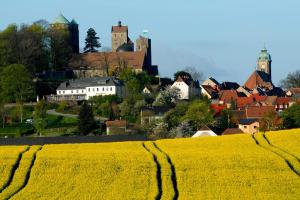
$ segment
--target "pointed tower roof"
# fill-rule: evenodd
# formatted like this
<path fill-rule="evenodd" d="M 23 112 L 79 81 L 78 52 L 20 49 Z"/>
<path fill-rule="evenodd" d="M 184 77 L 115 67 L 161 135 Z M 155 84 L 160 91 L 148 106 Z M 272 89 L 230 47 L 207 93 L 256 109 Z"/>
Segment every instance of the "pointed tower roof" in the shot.
<path fill-rule="evenodd" d="M 72 21 L 69 23 L 73 24 L 77 24 L 78 26 L 78 24 L 73 18 Z"/>
<path fill-rule="evenodd" d="M 53 24 L 69 24 L 70 23 L 62 14 L 61 12 L 55 19 L 53 22 Z"/>
<path fill-rule="evenodd" d="M 264 46 L 264 47 L 261 51 L 259 55 L 258 61 L 259 60 L 264 60 L 271 61 L 271 56 L 268 52 L 265 45 Z"/>

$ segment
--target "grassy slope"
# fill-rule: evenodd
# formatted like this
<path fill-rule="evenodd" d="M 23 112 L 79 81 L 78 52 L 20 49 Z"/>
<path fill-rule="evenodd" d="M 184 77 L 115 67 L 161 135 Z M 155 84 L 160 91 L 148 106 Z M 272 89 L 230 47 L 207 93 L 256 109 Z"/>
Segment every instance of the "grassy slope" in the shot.
<path fill-rule="evenodd" d="M 300 178 L 290 170 L 285 161 L 273 153 L 265 150 L 255 144 L 250 135 L 238 135 L 234 136 L 226 136 L 214 138 L 185 139 L 175 140 L 164 140 L 156 142 L 162 149 L 169 154 L 175 166 L 179 193 L 179 199 L 270 199 L 297 199 L 300 195 Z"/>
<path fill-rule="evenodd" d="M 110 199 L 154 199 L 157 193 L 156 180 L 156 168 L 151 156 L 142 146 L 141 142 L 126 142 L 128 143 L 85 144 L 63 145 L 45 145 L 42 150 L 38 152 L 36 161 L 32 171 L 28 185 L 12 199 Z"/>

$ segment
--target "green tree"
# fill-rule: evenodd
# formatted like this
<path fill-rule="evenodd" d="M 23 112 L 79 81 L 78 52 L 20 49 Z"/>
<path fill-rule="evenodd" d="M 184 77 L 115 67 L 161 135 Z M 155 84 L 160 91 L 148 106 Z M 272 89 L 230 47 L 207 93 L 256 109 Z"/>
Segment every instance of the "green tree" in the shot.
<path fill-rule="evenodd" d="M 300 86 L 300 70 L 297 70 L 297 71 L 290 73 L 289 73 L 285 79 L 281 80 L 281 85 L 280 83 L 281 87 L 282 87 L 286 89 L 293 88 L 299 88 Z"/>
<path fill-rule="evenodd" d="M 187 111 L 185 115 L 182 118 L 182 120 L 186 120 L 190 122 L 194 128 L 195 129 L 197 129 L 204 125 L 209 126 L 209 125 L 213 125 L 215 121 L 213 117 L 213 112 L 211 108 L 210 109 L 210 105 L 208 102 L 201 100 L 194 100 L 189 106 Z"/>
<path fill-rule="evenodd" d="M 101 47 L 101 43 L 99 43 L 99 37 L 96 36 L 97 34 L 93 28 L 89 28 L 87 32 L 87 35 L 85 40 L 85 44 L 84 51 L 85 53 L 92 52 L 98 52 L 97 49 Z"/>
<path fill-rule="evenodd" d="M 282 112 L 281 116 L 283 124 L 284 127 L 289 129 L 292 128 L 299 128 L 300 126 L 300 105 L 299 103 L 295 103 L 297 104 L 294 104 L 290 107 Z"/>
<path fill-rule="evenodd" d="M 175 73 L 174 76 L 174 80 L 175 80 L 180 76 L 183 80 L 192 81 L 193 79 L 190 73 L 189 73 L 185 71 L 179 71 Z"/>
<path fill-rule="evenodd" d="M 42 100 L 38 102 L 35 107 L 33 117 L 33 124 L 35 128 L 37 133 L 41 136 L 42 135 L 42 131 L 46 128 L 47 124 L 47 113 L 46 115 L 47 109 L 47 105 L 44 100 Z"/>
<path fill-rule="evenodd" d="M 0 75 L 0 79 L 2 94 L 3 100 L 6 102 L 16 102 L 19 108 L 20 120 L 22 123 L 23 119 L 23 105 L 25 101 L 33 98 L 33 85 L 30 73 L 29 73 L 25 67 L 25 66 L 18 64 L 14 64 L 8 66 L 4 68 Z"/>
<path fill-rule="evenodd" d="M 78 123 L 78 129 L 81 135 L 86 135 L 92 131 L 95 127 L 95 122 L 92 107 L 87 103 L 89 102 L 84 101 L 80 108 L 79 118 Z"/>
<path fill-rule="evenodd" d="M 259 127 L 261 131 L 265 132 L 267 131 L 274 130 L 276 125 L 275 126 L 276 121 L 278 118 L 276 111 L 271 111 L 267 113 L 261 118 L 260 123 L 260 127 Z"/>
<path fill-rule="evenodd" d="M 181 123 L 182 119 L 181 121 L 182 116 L 184 116 L 188 108 L 188 103 L 184 102 L 180 102 L 176 104 L 176 107 L 170 110 L 166 113 L 165 112 L 164 118 L 164 122 L 168 124 L 168 126 L 169 130 L 173 128 L 178 126 Z"/>

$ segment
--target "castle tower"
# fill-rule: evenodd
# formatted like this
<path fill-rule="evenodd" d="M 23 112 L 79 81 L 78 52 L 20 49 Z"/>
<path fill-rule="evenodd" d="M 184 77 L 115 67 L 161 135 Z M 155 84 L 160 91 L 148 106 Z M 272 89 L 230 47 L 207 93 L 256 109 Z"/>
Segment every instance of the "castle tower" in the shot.
<path fill-rule="evenodd" d="M 150 67 L 151 65 L 152 67 L 152 63 L 151 46 L 151 39 L 141 36 L 139 36 L 139 37 L 136 41 L 136 51 L 144 51 L 146 54 L 146 66 Z"/>
<path fill-rule="evenodd" d="M 53 23 L 49 25 L 51 25 L 51 28 L 58 30 L 64 30 L 68 32 L 69 36 L 69 40 L 68 42 L 71 48 L 73 53 L 79 54 L 79 27 L 77 23 L 74 19 L 70 22 L 61 14 L 53 21 Z"/>
<path fill-rule="evenodd" d="M 268 74 L 270 80 L 272 80 L 271 77 L 271 65 L 272 61 L 271 56 L 268 52 L 266 48 L 264 47 L 261 51 L 258 58 L 257 63 L 257 69 L 258 71 L 262 71 L 266 73 L 267 74 Z"/>
<path fill-rule="evenodd" d="M 128 36 L 128 26 L 123 26 L 121 22 L 122 21 L 119 21 L 117 26 L 112 26 L 111 34 L 112 40 L 112 51 L 114 52 L 118 51 L 117 50 L 121 45 L 129 43 L 130 40 Z"/>

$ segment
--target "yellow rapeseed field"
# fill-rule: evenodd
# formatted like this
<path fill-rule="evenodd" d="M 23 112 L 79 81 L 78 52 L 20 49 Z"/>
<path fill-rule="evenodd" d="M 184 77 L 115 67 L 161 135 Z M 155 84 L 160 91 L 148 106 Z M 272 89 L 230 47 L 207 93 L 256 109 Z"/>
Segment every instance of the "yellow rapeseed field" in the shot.
<path fill-rule="evenodd" d="M 293 129 L 291 130 L 287 130 L 271 132 L 266 133 L 266 136 L 270 143 L 282 149 L 283 150 L 288 152 L 294 155 L 299 159 L 300 159 L 300 129 Z"/>
<path fill-rule="evenodd" d="M 179 199 L 185 200 L 188 199 L 299 199 L 300 195 L 300 177 L 293 172 L 282 158 L 271 152 L 258 146 L 250 135 L 245 134 L 243 135 L 226 136 L 192 139 L 162 140 L 157 142 L 158 146 L 170 155 L 171 159 L 175 166 L 179 193 Z"/>
<path fill-rule="evenodd" d="M 10 185 L 3 190 L 0 194 L 0 199 L 8 199 L 16 193 L 24 186 L 27 174 L 32 164 L 34 158 L 34 154 L 40 149 L 40 146 L 31 146 L 30 149 L 23 154 L 18 167 L 15 172 Z"/>
<path fill-rule="evenodd" d="M 12 199 L 84 199 L 154 199 L 157 194 L 156 167 L 152 157 L 143 147 L 141 142 L 125 142 L 123 143 L 85 144 L 46 145 L 38 152 L 36 161 L 32 169 L 29 181 L 26 187 L 15 196 Z"/>
<path fill-rule="evenodd" d="M 6 185 L 7 185 L 12 172 L 14 166 L 19 158 L 19 157 L 23 151 L 25 151 L 27 147 L 25 146 L 0 146 L 0 191 L 2 191 Z"/>

